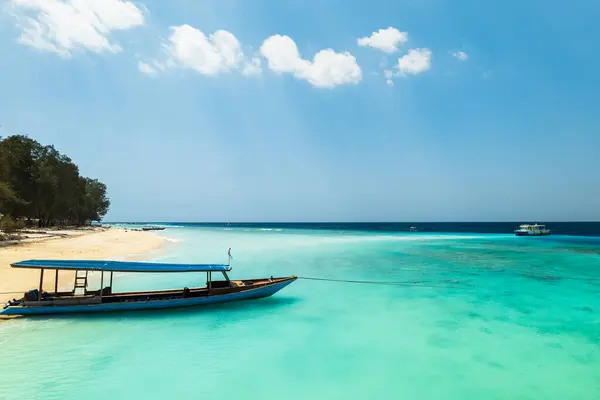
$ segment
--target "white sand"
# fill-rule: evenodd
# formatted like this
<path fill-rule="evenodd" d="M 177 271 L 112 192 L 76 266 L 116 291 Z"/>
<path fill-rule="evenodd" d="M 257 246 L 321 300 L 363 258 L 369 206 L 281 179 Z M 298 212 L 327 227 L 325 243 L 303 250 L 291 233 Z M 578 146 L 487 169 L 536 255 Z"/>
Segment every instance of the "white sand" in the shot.
<path fill-rule="evenodd" d="M 40 270 L 12 268 L 9 264 L 28 259 L 108 259 L 118 257 L 130 257 L 143 254 L 161 248 L 165 240 L 152 232 L 129 231 L 122 229 L 110 229 L 94 228 L 92 229 L 47 231 L 47 234 L 25 234 L 29 238 L 18 244 L 0 247 L 0 306 L 9 299 L 22 297 L 23 292 L 39 287 Z M 59 275 L 59 288 L 72 288 L 74 272 L 61 271 Z M 54 290 L 55 271 L 47 271 L 44 277 L 44 290 Z M 19 292 L 9 294 L 5 292 Z"/>

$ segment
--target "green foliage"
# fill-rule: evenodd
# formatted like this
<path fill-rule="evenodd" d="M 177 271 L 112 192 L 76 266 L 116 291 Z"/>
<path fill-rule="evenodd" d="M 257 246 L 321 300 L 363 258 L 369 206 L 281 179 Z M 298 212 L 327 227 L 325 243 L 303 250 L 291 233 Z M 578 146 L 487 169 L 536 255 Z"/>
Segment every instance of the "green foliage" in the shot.
<path fill-rule="evenodd" d="M 16 232 L 24 228 L 25 226 L 24 222 L 22 221 L 17 221 L 13 220 L 10 216 L 3 216 L 0 220 L 0 231 L 4 232 L 6 234 L 11 234 Z"/>
<path fill-rule="evenodd" d="M 110 202 L 106 195 L 107 188 L 105 184 L 95 179 L 85 178 L 85 208 L 88 213 L 86 216 L 90 221 L 100 221 L 106 214 L 110 206 Z"/>
<path fill-rule="evenodd" d="M 0 181 L 0 213 L 5 213 L 8 211 L 10 204 L 16 200 L 16 196 L 14 192 L 7 182 L 3 181 Z"/>
<path fill-rule="evenodd" d="M 78 168 L 67 156 L 61 154 L 52 146 L 43 146 L 29 137 L 21 135 L 14 135 L 0 140 L 0 213 L 8 215 L 15 219 L 25 218 L 29 221 L 36 221 L 39 227 L 61 224 L 66 225 L 83 225 L 93 221 L 99 221 L 107 213 L 110 203 L 106 195 L 106 186 L 97 180 L 80 176 Z"/>

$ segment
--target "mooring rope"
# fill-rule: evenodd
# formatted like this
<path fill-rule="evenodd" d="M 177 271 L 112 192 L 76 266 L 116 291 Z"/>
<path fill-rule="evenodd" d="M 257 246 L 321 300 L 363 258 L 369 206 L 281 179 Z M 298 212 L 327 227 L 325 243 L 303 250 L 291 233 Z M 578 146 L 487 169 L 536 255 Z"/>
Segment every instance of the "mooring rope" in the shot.
<path fill-rule="evenodd" d="M 459 286 L 428 284 L 428 281 L 379 281 L 357 280 L 350 280 L 327 278 L 312 277 L 298 276 L 298 279 L 318 281 L 334 282 L 341 283 L 364 284 L 377 285 L 392 286 L 415 287 L 438 288 L 460 288 L 465 286 Z"/>

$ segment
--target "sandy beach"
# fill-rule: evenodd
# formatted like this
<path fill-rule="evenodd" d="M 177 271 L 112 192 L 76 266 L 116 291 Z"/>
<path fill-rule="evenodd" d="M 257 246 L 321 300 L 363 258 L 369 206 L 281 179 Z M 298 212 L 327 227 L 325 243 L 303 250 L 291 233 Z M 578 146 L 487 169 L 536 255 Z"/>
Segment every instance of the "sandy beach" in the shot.
<path fill-rule="evenodd" d="M 165 240 L 154 233 L 111 228 L 88 228 L 90 229 L 50 231 L 46 233 L 33 233 L 27 234 L 28 238 L 17 244 L 0 247 L 0 304 L 4 304 L 8 299 L 21 296 L 24 291 L 38 287 L 39 282 L 39 271 L 34 270 L 11 268 L 10 263 L 28 259 L 105 259 L 119 257 L 135 257 L 161 248 Z M 59 287 L 70 287 L 73 283 L 73 272 L 61 271 L 59 275 Z M 49 290 L 54 288 L 55 273 L 45 274 L 44 283 L 44 289 Z"/>

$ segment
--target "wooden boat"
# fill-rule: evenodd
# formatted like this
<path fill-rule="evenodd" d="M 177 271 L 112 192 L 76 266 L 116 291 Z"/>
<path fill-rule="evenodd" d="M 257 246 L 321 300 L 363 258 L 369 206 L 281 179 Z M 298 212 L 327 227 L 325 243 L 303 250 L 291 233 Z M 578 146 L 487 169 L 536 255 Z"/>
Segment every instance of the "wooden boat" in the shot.
<path fill-rule="evenodd" d="M 24 297 L 18 300 L 9 301 L 0 312 L 0 316 L 5 315 L 30 315 L 68 313 L 83 313 L 107 311 L 156 309 L 193 306 L 261 298 L 271 296 L 298 278 L 294 276 L 287 277 L 238 280 L 230 280 L 227 274 L 231 269 L 230 264 L 181 264 L 79 260 L 29 260 L 10 264 L 15 268 L 31 268 L 40 270 L 39 288 L 25 293 Z M 142 273 L 206 273 L 207 282 L 205 287 L 166 290 L 112 293 L 113 272 Z M 62 292 L 58 290 L 58 270 L 76 271 L 73 291 Z M 55 270 L 55 284 L 53 292 L 43 292 L 43 279 L 45 270 Z M 87 290 L 89 271 L 100 272 L 100 288 L 96 290 Z M 212 280 L 212 273 L 222 273 L 223 280 Z M 109 274 L 109 284 L 105 286 L 105 273 Z"/>

